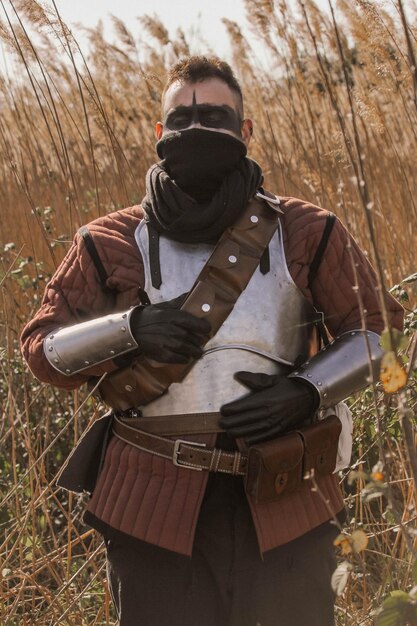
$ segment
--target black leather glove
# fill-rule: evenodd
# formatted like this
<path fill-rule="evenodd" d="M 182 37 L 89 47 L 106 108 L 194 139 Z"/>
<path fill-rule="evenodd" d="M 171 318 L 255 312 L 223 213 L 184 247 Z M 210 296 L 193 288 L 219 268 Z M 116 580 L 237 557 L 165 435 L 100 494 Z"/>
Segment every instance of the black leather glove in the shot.
<path fill-rule="evenodd" d="M 133 313 L 130 320 L 131 331 L 139 346 L 139 353 L 158 362 L 179 364 L 186 363 L 192 358 L 199 358 L 202 353 L 202 346 L 211 330 L 211 326 L 208 320 L 199 318 L 189 313 L 179 309 L 187 293 L 180 296 L 169 301 L 137 308 Z"/>
<path fill-rule="evenodd" d="M 235 374 L 235 379 L 250 388 L 254 392 L 242 398 L 224 405 L 220 409 L 222 416 L 219 423 L 231 436 L 244 438 L 248 446 L 259 442 L 274 438 L 285 432 L 298 427 L 313 416 L 319 405 L 319 394 L 313 386 L 306 382 L 277 375 L 240 371 Z"/>

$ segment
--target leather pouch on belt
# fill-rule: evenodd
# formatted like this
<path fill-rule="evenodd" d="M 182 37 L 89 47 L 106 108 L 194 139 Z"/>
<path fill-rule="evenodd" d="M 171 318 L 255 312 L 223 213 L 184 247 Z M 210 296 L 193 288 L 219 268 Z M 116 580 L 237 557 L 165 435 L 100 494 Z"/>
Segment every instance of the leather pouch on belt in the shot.
<path fill-rule="evenodd" d="M 298 431 L 304 442 L 303 475 L 312 470 L 319 475 L 332 473 L 335 469 L 337 456 L 339 436 L 342 428 L 341 420 L 335 415 L 330 415 L 321 421 L 309 426 L 303 427 Z"/>
<path fill-rule="evenodd" d="M 248 464 L 245 482 L 246 493 L 260 503 L 273 501 L 283 495 L 294 491 L 301 486 L 303 466 L 302 462 L 304 449 L 303 439 L 298 432 L 292 432 L 279 438 L 259 444 L 250 448 L 248 452 Z"/>

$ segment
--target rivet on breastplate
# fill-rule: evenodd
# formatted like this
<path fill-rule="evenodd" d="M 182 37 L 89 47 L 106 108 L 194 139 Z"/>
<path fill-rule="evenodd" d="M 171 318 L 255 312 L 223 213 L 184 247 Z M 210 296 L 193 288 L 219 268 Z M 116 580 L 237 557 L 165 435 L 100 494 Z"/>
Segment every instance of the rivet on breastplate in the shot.
<path fill-rule="evenodd" d="M 90 362 L 87 360 L 86 359 L 84 363 L 86 366 L 90 365 Z"/>
<path fill-rule="evenodd" d="M 53 351 L 53 347 L 51 345 L 48 349 L 49 352 L 52 352 Z"/>
<path fill-rule="evenodd" d="M 230 255 L 228 258 L 229 262 L 234 264 L 235 263 L 237 262 L 237 257 L 234 255 Z"/>
<path fill-rule="evenodd" d="M 66 369 L 66 373 L 69 374 L 71 373 L 71 370 L 70 369 Z"/>
<path fill-rule="evenodd" d="M 122 332 L 126 332 L 126 327 L 122 326 L 121 329 Z"/>
<path fill-rule="evenodd" d="M 54 363 L 58 364 L 59 363 L 59 359 L 57 358 L 55 358 L 54 361 Z"/>
<path fill-rule="evenodd" d="M 211 308 L 212 307 L 208 304 L 207 303 L 203 304 L 201 308 L 203 312 L 209 312 Z"/>
<path fill-rule="evenodd" d="M 127 384 L 126 386 L 125 384 L 125 390 L 129 392 L 133 391 L 133 387 L 131 385 Z"/>
<path fill-rule="evenodd" d="M 114 355 L 115 353 L 115 351 L 113 350 L 111 350 L 109 351 L 110 355 Z"/>
<path fill-rule="evenodd" d="M 252 215 L 250 218 L 250 221 L 255 224 L 258 223 L 259 219 L 256 215 Z"/>

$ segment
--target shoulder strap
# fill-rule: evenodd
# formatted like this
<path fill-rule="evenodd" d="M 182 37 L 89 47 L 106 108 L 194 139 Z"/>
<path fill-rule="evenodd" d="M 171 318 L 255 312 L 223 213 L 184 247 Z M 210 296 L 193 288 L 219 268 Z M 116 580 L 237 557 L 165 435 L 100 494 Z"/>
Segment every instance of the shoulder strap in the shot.
<path fill-rule="evenodd" d="M 312 283 L 317 274 L 322 258 L 326 249 L 331 232 L 336 219 L 335 215 L 329 212 L 326 219 L 326 222 L 321 239 L 317 248 L 309 269 L 308 280 L 308 288 L 310 289 Z"/>
<path fill-rule="evenodd" d="M 236 302 L 259 265 L 262 256 L 278 226 L 280 209 L 277 200 L 271 205 L 262 195 L 251 199 L 235 223 L 223 233 L 180 308 L 198 317 L 205 317 L 211 324 L 211 334 L 206 338 L 206 342 L 214 335 L 232 311 Z M 131 407 L 144 405 L 163 394 L 173 382 L 181 382 L 195 361 L 185 364 L 159 364 L 156 368 L 153 361 L 144 358 L 136 361 L 128 370 L 120 369 L 107 376 L 100 386 L 100 392 L 104 401 L 114 408 L 123 410 Z"/>

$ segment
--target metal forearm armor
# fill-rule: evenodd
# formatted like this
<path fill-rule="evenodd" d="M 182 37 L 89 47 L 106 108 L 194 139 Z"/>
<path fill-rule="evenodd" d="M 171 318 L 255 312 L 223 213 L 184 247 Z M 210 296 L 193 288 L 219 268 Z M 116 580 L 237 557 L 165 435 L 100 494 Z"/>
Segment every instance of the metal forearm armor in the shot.
<path fill-rule="evenodd" d="M 138 348 L 138 344 L 130 331 L 130 318 L 135 308 L 126 311 L 107 315 L 60 329 L 46 337 L 44 341 L 44 352 L 51 366 L 67 377 Z"/>
<path fill-rule="evenodd" d="M 355 330 L 344 333 L 335 339 L 325 348 L 290 375 L 290 377 L 301 378 L 313 385 L 320 395 L 320 408 L 327 408 L 339 402 L 351 394 L 364 388 L 374 380 L 379 380 L 380 363 L 384 352 L 380 346 L 380 337 L 377 333 L 370 331 Z"/>

